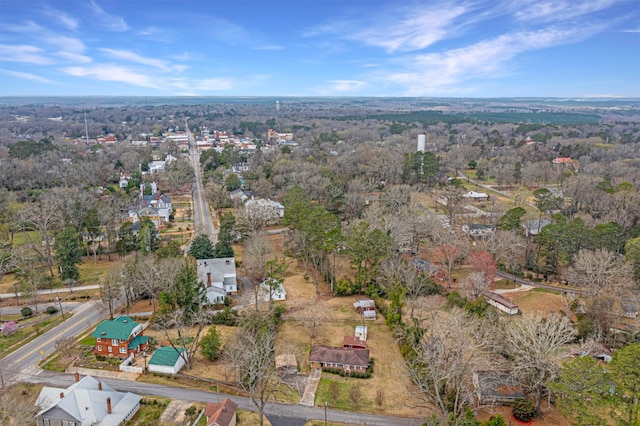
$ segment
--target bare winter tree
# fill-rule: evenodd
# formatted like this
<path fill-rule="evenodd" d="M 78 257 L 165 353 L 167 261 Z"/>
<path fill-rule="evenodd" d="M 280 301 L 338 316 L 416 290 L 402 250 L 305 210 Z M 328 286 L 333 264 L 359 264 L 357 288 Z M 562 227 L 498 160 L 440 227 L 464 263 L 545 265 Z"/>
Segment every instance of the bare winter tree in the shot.
<path fill-rule="evenodd" d="M 46 194 L 37 201 L 29 204 L 18 213 L 21 220 L 22 230 L 36 229 L 40 236 L 40 241 L 28 241 L 28 243 L 35 253 L 46 261 L 51 277 L 54 277 L 52 249 L 53 241 L 53 232 L 57 230 L 61 223 L 61 217 L 59 207 L 51 195 Z M 29 233 L 25 233 L 25 234 L 29 240 Z"/>
<path fill-rule="evenodd" d="M 323 322 L 327 321 L 329 311 L 324 301 L 316 296 L 314 296 L 307 300 L 303 300 L 297 304 L 293 310 L 293 317 L 305 328 L 309 329 L 311 342 L 315 339 L 317 330 Z"/>
<path fill-rule="evenodd" d="M 103 303 L 107 305 L 109 309 L 110 318 L 112 321 L 114 317 L 113 313 L 115 305 L 118 302 L 122 295 L 122 285 L 120 273 L 116 271 L 108 271 L 102 278 L 99 283 L 100 289 L 100 297 Z"/>
<path fill-rule="evenodd" d="M 425 402 L 434 408 L 437 414 L 440 424 L 450 424 L 450 415 L 459 418 L 464 415 L 466 407 L 473 407 L 475 403 L 474 391 L 472 383 L 473 371 L 481 367 L 479 355 L 484 343 L 474 339 L 470 324 L 474 321 L 460 310 L 447 315 L 437 315 L 424 329 L 419 339 L 413 343 L 413 356 L 407 357 L 407 363 L 412 380 L 418 387 Z"/>
<path fill-rule="evenodd" d="M 18 390 L 14 389 L 6 388 L 0 392 L 0 424 L 10 426 L 14 426 L 27 425 L 32 423 L 37 410 L 30 398 L 22 397 L 18 396 Z"/>
<path fill-rule="evenodd" d="M 255 313 L 245 319 L 235 336 L 235 340 L 226 345 L 225 352 L 226 357 L 233 365 L 237 385 L 248 394 L 251 401 L 257 409 L 260 416 L 260 426 L 264 425 L 264 412 L 267 401 L 272 397 L 279 383 L 275 365 L 275 328 L 268 317 L 259 313 Z"/>
<path fill-rule="evenodd" d="M 582 249 L 574 256 L 574 265 L 568 269 L 567 278 L 572 284 L 585 288 L 591 296 L 598 296 L 604 293 L 608 294 L 623 295 L 627 294 L 634 286 L 633 267 L 622 257 L 605 249 L 588 250 Z"/>
<path fill-rule="evenodd" d="M 273 251 L 270 241 L 264 236 L 260 235 L 256 235 L 246 240 L 243 265 L 247 274 L 252 280 L 254 291 L 256 310 L 258 310 L 260 284 L 266 279 L 266 270 L 267 264 L 272 257 Z"/>
<path fill-rule="evenodd" d="M 534 316 L 525 316 L 518 318 L 510 318 L 504 325 L 504 336 L 501 351 L 512 360 L 512 371 L 522 382 L 525 387 L 535 395 L 537 412 L 540 412 L 541 401 L 549 383 L 556 378 L 560 368 L 560 361 L 563 357 L 565 345 L 572 341 L 576 333 L 569 319 L 558 314 L 553 314 L 544 318 L 538 315 Z"/>

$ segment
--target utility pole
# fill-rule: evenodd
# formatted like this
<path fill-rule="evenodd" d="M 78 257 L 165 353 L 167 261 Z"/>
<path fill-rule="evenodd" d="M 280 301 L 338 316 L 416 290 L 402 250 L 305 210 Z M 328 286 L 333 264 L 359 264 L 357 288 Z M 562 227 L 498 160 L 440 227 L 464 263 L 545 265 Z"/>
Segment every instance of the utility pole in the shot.
<path fill-rule="evenodd" d="M 328 403 L 329 402 L 325 401 L 324 406 L 324 422 L 325 426 L 327 426 L 327 409 Z"/>
<path fill-rule="evenodd" d="M 60 310 L 62 317 L 63 321 L 65 318 L 62 305 L 61 300 L 59 296 L 59 291 L 56 298 L 59 303 Z"/>

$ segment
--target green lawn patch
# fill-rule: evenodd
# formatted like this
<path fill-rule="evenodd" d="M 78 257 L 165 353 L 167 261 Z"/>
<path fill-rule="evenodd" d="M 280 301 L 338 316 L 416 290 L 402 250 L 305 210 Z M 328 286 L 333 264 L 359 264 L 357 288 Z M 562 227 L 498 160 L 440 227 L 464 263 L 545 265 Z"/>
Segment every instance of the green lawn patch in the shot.
<path fill-rule="evenodd" d="M 153 425 L 158 424 L 161 416 L 169 403 L 169 399 L 159 398 L 148 398 L 146 397 L 142 399 L 140 408 L 134 417 L 125 423 L 126 426 L 132 426 Z"/>
<path fill-rule="evenodd" d="M 20 328 L 15 332 L 9 336 L 0 335 L 0 358 L 5 356 L 34 339 L 43 333 L 51 329 L 59 324 L 63 321 L 62 316 L 58 314 L 51 316 L 47 314 L 41 314 L 36 317 L 36 320 L 30 320 L 30 324 Z M 65 320 L 70 318 L 71 313 L 65 313 Z"/>
<path fill-rule="evenodd" d="M 41 364 L 41 368 L 45 370 L 53 371 L 58 372 L 65 372 L 68 365 L 68 362 L 58 355 L 54 355 L 45 362 Z"/>
<path fill-rule="evenodd" d="M 82 345 L 94 347 L 96 343 L 96 338 L 91 336 L 87 336 L 85 337 L 78 342 Z"/>
<path fill-rule="evenodd" d="M 350 389 L 354 386 L 366 386 L 366 382 L 358 379 L 344 380 L 333 380 L 322 376 L 319 383 L 315 398 L 315 406 L 324 406 L 325 400 L 332 409 L 338 409 L 350 411 L 364 411 L 371 412 L 373 407 L 371 402 L 363 397 L 360 400 L 359 406 L 355 408 L 349 397 Z M 337 384 L 336 394 L 332 394 L 331 385 L 332 382 Z"/>

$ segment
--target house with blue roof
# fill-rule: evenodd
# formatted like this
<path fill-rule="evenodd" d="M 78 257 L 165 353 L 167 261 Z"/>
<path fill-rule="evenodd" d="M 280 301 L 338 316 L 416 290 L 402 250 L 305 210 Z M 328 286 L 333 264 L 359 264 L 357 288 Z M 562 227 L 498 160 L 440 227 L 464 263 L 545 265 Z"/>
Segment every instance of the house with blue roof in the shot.
<path fill-rule="evenodd" d="M 136 354 L 148 351 L 148 345 L 149 337 L 143 335 L 144 330 L 142 325 L 127 316 L 120 316 L 112 320 L 106 320 L 99 324 L 91 336 L 96 338 L 96 343 L 93 352 L 94 354 L 109 357 L 114 357 L 127 358 L 132 354 Z"/>

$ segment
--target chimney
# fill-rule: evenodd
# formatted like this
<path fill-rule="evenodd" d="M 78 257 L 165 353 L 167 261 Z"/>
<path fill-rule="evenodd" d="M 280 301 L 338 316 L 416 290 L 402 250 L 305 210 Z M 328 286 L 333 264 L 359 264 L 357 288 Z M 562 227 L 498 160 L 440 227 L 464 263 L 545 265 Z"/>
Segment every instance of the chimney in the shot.
<path fill-rule="evenodd" d="M 102 383 L 100 380 L 98 383 L 98 390 L 102 391 Z"/>
<path fill-rule="evenodd" d="M 64 397 L 64 392 L 60 392 L 60 399 L 63 399 Z"/>
<path fill-rule="evenodd" d="M 210 287 L 211 285 L 211 273 L 209 272 L 207 272 L 207 287 Z"/>
<path fill-rule="evenodd" d="M 107 414 L 111 414 L 112 412 L 111 404 L 111 400 L 110 397 L 107 397 L 106 400 L 107 410 Z"/>
<path fill-rule="evenodd" d="M 75 382 L 79 382 L 79 373 L 77 372 L 75 372 L 74 376 Z"/>

